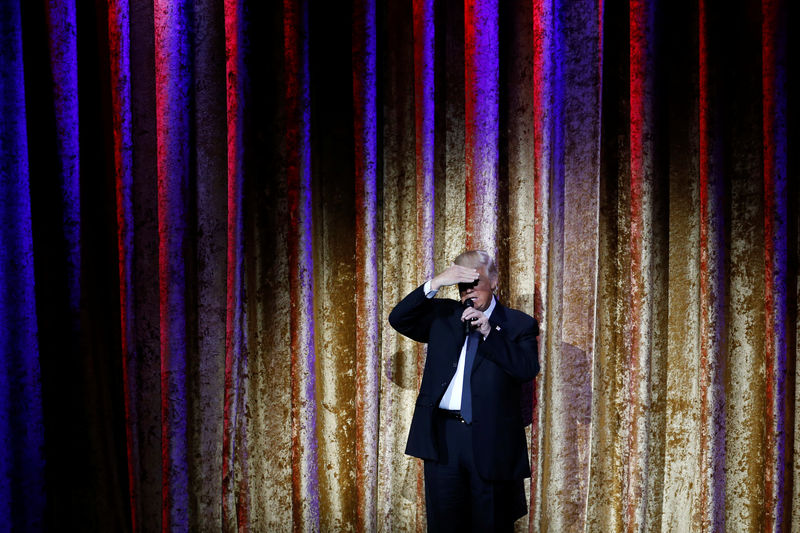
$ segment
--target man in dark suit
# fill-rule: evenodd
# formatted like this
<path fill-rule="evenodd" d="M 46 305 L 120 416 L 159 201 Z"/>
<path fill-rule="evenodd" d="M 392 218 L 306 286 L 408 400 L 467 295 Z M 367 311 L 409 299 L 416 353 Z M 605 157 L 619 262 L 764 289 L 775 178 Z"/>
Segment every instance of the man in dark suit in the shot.
<path fill-rule="evenodd" d="M 539 370 L 537 341 L 538 325 L 535 319 L 519 311 L 504 307 L 494 296 L 499 276 L 494 261 L 486 252 L 478 250 L 461 253 L 450 267 L 406 296 L 390 313 L 389 323 L 400 333 L 419 342 L 428 343 L 427 359 L 407 443 L 406 454 L 424 459 L 425 487 L 429 531 L 511 531 L 515 520 L 527 512 L 523 480 L 531 475 L 521 407 L 521 386 L 535 377 Z M 433 298 L 440 287 L 457 284 L 461 301 Z"/>

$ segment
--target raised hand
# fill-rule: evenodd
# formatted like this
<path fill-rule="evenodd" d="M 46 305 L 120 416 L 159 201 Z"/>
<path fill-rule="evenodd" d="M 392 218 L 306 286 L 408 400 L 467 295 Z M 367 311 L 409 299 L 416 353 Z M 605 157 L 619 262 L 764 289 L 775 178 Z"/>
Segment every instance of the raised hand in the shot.
<path fill-rule="evenodd" d="M 454 264 L 434 277 L 431 282 L 431 290 L 437 290 L 443 286 L 455 285 L 459 283 L 473 283 L 479 279 L 479 271 L 474 268 Z"/>

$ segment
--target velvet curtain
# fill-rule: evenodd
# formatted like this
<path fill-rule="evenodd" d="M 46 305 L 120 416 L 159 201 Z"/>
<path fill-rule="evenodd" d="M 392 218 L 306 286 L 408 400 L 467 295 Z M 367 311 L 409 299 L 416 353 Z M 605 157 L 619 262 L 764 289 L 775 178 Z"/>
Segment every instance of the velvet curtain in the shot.
<path fill-rule="evenodd" d="M 798 281 L 797 68 L 792 56 L 797 7 L 787 0 L 573 1 L 428 0 L 335 2 L 222 0 L 0 2 L 0 347 L 0 527 L 31 530 L 75 524 L 91 530 L 425 531 L 422 464 L 403 453 L 426 350 L 392 331 L 385 319 L 394 304 L 469 247 L 494 253 L 500 266 L 499 299 L 540 319 L 540 373 L 531 388 L 529 514 L 515 525 L 518 531 L 649 531 L 788 530 L 800 525 L 800 426 L 797 422 Z"/>

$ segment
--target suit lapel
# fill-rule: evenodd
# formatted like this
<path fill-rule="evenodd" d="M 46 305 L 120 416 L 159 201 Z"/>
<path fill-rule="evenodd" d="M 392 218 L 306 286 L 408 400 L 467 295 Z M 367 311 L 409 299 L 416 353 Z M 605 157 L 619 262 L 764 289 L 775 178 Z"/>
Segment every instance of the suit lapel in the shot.
<path fill-rule="evenodd" d="M 491 315 L 490 320 L 491 323 L 497 324 L 504 328 L 507 320 L 505 309 L 498 300 Z M 482 355 L 480 350 L 480 348 L 476 354 L 474 363 L 472 369 L 473 373 L 485 359 Z"/>

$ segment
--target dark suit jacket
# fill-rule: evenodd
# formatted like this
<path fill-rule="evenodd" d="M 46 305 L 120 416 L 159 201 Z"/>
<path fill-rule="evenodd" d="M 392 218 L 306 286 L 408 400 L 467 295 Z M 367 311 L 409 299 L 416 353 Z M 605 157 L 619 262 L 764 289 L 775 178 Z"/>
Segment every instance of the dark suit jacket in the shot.
<path fill-rule="evenodd" d="M 535 319 L 519 311 L 507 308 L 497 302 L 489 321 L 492 329 L 486 339 L 480 341 L 472 370 L 471 381 L 473 403 L 473 451 L 479 474 L 486 480 L 496 481 L 522 479 L 531 475 L 520 403 L 521 385 L 533 379 L 539 371 L 537 338 L 539 326 Z M 423 287 L 419 287 L 404 298 L 390 313 L 389 323 L 400 333 L 419 342 L 428 343 L 428 351 L 421 385 L 409 433 L 406 454 L 429 460 L 438 460 L 438 453 L 434 427 L 438 406 L 455 372 L 464 339 L 464 326 L 460 319 L 463 309 L 459 301 L 426 297 Z"/>

